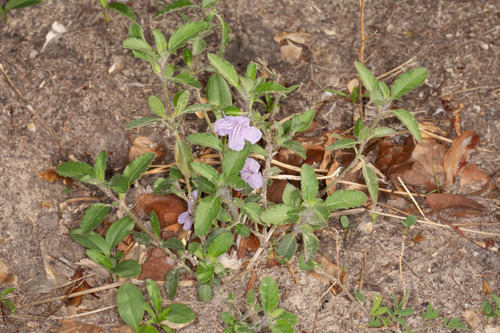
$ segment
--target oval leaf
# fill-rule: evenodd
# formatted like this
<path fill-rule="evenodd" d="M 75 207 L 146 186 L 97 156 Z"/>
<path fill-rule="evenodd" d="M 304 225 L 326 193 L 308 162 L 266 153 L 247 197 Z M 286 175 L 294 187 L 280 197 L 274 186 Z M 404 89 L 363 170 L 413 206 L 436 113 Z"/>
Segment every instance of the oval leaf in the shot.
<path fill-rule="evenodd" d="M 132 129 L 147 126 L 155 123 L 161 120 L 159 119 L 161 118 L 151 117 L 144 117 L 137 119 L 133 120 L 126 125 L 125 129 Z"/>
<path fill-rule="evenodd" d="M 193 158 L 192 151 L 188 143 L 178 137 L 177 137 L 175 145 L 175 160 L 179 169 L 182 173 L 182 174 L 188 178 L 191 178 L 193 174 L 193 169 L 192 171 L 191 163 L 193 162 Z"/>
<path fill-rule="evenodd" d="M 377 80 L 373 74 L 362 64 L 359 62 L 355 62 L 355 66 L 362 81 L 366 89 L 370 92 L 378 86 L 378 84 Z"/>
<path fill-rule="evenodd" d="M 326 206 L 330 211 L 334 211 L 338 209 L 347 209 L 361 206 L 366 202 L 367 196 L 363 192 L 355 190 L 338 190 L 326 198 L 325 202 Z"/>
<path fill-rule="evenodd" d="M 197 133 L 190 135 L 185 139 L 192 144 L 199 145 L 207 147 L 214 149 L 218 151 L 222 151 L 223 147 L 221 140 L 214 136 L 214 135 L 206 133 Z"/>
<path fill-rule="evenodd" d="M 178 303 L 174 303 L 167 307 L 169 310 L 166 316 L 166 320 L 178 324 L 185 324 L 195 320 L 196 316 L 193 310 L 186 305 Z"/>
<path fill-rule="evenodd" d="M 165 118 L 167 117 L 164 106 L 162 102 L 158 96 L 154 95 L 153 95 L 148 98 L 148 104 L 153 113 L 154 113 L 158 116 Z"/>
<path fill-rule="evenodd" d="M 278 304 L 279 300 L 279 292 L 278 287 L 276 283 L 272 277 L 267 276 L 263 278 L 259 287 L 259 291 L 261 295 L 262 301 L 262 306 L 265 312 L 270 312 L 276 308 Z"/>
<path fill-rule="evenodd" d="M 330 150 L 341 149 L 345 149 L 354 147 L 358 142 L 352 139 L 347 138 L 343 138 L 343 139 L 338 140 L 328 146 L 325 150 L 329 151 Z"/>
<path fill-rule="evenodd" d="M 304 235 L 303 233 L 304 249 L 304 255 L 305 261 L 306 263 L 310 263 L 313 259 L 318 249 L 319 245 L 318 239 L 316 238 L 314 234 L 310 233 L 305 233 Z"/>
<path fill-rule="evenodd" d="M 203 21 L 199 22 L 190 22 L 180 27 L 176 30 L 174 32 L 171 36 L 168 43 L 169 49 L 170 52 L 175 54 L 179 48 L 183 47 L 189 40 L 195 37 L 202 32 L 210 28 L 211 26 L 209 23 Z"/>
<path fill-rule="evenodd" d="M 102 221 L 108 215 L 110 207 L 104 204 L 100 203 L 96 203 L 89 207 L 86 211 L 83 217 L 80 225 L 80 229 L 82 232 L 84 234 L 89 232 L 99 225 Z"/>
<path fill-rule="evenodd" d="M 141 272 L 141 267 L 139 263 L 137 261 L 133 260 L 126 260 L 119 262 L 115 268 L 112 271 L 122 278 L 133 278 L 138 276 Z"/>
<path fill-rule="evenodd" d="M 170 270 L 166 276 L 165 283 L 165 288 L 167 293 L 167 297 L 171 300 L 172 300 L 176 297 L 178 285 L 179 277 L 179 272 L 177 268 Z"/>
<path fill-rule="evenodd" d="M 126 18 L 134 22 L 136 21 L 136 16 L 134 12 L 130 7 L 125 4 L 119 3 L 109 3 L 107 7 L 111 9 Z"/>
<path fill-rule="evenodd" d="M 276 253 L 277 259 L 281 264 L 287 264 L 287 263 L 294 255 L 296 251 L 297 247 L 297 243 L 295 238 L 295 234 L 292 234 L 288 236 L 281 240 L 276 249 Z"/>
<path fill-rule="evenodd" d="M 228 85 L 226 81 L 223 77 L 217 74 L 212 74 L 209 79 L 207 83 L 207 100 L 209 103 L 217 106 L 222 105 L 232 105 L 232 100 L 231 93 Z"/>
<path fill-rule="evenodd" d="M 363 163 L 363 169 L 362 167 L 363 176 L 365 180 L 368 190 L 374 206 L 376 206 L 378 197 L 378 180 L 375 172 L 372 168 L 367 166 Z"/>
<path fill-rule="evenodd" d="M 428 77 L 428 70 L 422 67 L 419 67 L 404 73 L 397 78 L 391 88 L 391 97 L 395 99 L 399 99 L 400 97 L 414 89 L 423 83 Z"/>
<path fill-rule="evenodd" d="M 77 161 L 70 161 L 61 164 L 57 167 L 55 171 L 60 175 L 64 177 L 69 177 L 78 180 L 82 179 L 84 177 L 89 176 L 94 177 L 94 169 L 89 165 L 85 163 Z"/>
<path fill-rule="evenodd" d="M 130 234 L 135 224 L 133 220 L 128 216 L 125 217 L 114 222 L 109 228 L 106 234 L 105 240 L 108 244 L 110 249 L 112 249 L 116 246 L 129 234 Z"/>
<path fill-rule="evenodd" d="M 150 152 L 142 155 L 136 158 L 126 166 L 124 170 L 123 175 L 127 178 L 129 185 L 132 185 L 135 181 L 139 179 L 143 173 L 145 173 L 156 156 L 154 152 Z"/>
<path fill-rule="evenodd" d="M 314 169 L 308 164 L 303 164 L 300 171 L 301 179 L 301 192 L 304 199 L 307 203 L 312 204 L 313 201 L 318 193 L 318 181 L 315 174 Z"/>
<path fill-rule="evenodd" d="M 209 53 L 208 58 L 211 64 L 221 76 L 223 76 L 228 82 L 230 84 L 235 87 L 239 87 L 238 80 L 238 75 L 232 64 L 218 56 L 214 54 Z"/>
<path fill-rule="evenodd" d="M 116 299 L 117 308 L 119 313 L 122 318 L 133 330 L 137 330 L 141 322 L 144 312 L 144 302 L 142 294 L 138 288 L 134 285 L 130 283 L 127 283 L 119 287 L 117 294 Z"/>
<path fill-rule="evenodd" d="M 290 222 L 294 222 L 298 219 L 297 210 L 287 205 L 283 204 L 278 204 L 270 207 L 266 210 L 261 213 L 260 218 L 262 221 L 268 224 L 279 225 L 284 224 Z"/>
<path fill-rule="evenodd" d="M 396 109 L 398 110 L 391 111 L 407 128 L 415 139 L 420 143 L 422 139 L 418 124 L 416 120 L 413 115 L 409 112 L 403 109 Z"/>
<path fill-rule="evenodd" d="M 208 231 L 214 220 L 218 215 L 221 208 L 221 198 L 211 195 L 204 198 L 199 204 L 195 212 L 195 217 L 194 226 L 195 232 L 198 237 L 204 236 Z"/>
<path fill-rule="evenodd" d="M 214 258 L 219 256 L 228 251 L 231 246 L 232 246 L 234 237 L 232 233 L 228 232 L 224 232 L 216 237 L 210 244 L 207 249 L 207 251 L 208 255 Z"/>

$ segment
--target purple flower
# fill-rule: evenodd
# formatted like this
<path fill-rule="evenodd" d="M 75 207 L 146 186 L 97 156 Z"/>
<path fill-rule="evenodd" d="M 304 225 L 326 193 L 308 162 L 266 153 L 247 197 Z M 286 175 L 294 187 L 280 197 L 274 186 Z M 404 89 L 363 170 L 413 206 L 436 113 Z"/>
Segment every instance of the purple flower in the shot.
<path fill-rule="evenodd" d="M 189 231 L 192 227 L 194 222 L 193 220 L 194 212 L 196 208 L 196 200 L 198 195 L 198 191 L 194 190 L 192 193 L 192 197 L 194 202 L 194 209 L 191 205 L 191 203 L 188 199 L 188 211 L 186 211 L 182 213 L 178 216 L 178 222 L 179 224 L 183 224 L 183 229 L 187 231 Z"/>
<path fill-rule="evenodd" d="M 244 148 L 245 144 L 245 139 L 253 144 L 260 140 L 262 135 L 261 131 L 255 127 L 250 126 L 250 119 L 244 116 L 225 116 L 225 117 L 216 121 L 214 129 L 217 133 L 222 136 L 229 135 L 228 147 L 236 151 L 240 151 Z"/>
<path fill-rule="evenodd" d="M 242 170 L 240 171 L 241 177 L 248 185 L 254 189 L 258 189 L 262 187 L 264 181 L 263 177 L 259 171 L 260 167 L 259 163 L 254 159 L 250 157 L 246 159 L 245 164 Z"/>

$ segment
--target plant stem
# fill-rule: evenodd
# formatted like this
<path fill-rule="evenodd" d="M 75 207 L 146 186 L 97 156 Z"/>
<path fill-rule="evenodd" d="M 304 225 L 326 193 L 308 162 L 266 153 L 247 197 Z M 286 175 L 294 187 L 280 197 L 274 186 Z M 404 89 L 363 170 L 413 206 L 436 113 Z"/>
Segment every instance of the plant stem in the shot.
<path fill-rule="evenodd" d="M 270 175 L 271 161 L 273 157 L 274 146 L 271 142 L 267 141 L 269 142 L 266 145 L 266 150 L 267 154 L 265 160 L 265 166 L 263 172 L 263 186 L 261 191 L 261 195 L 262 197 L 261 199 L 265 210 L 266 208 L 267 210 L 267 184 L 270 177 Z"/>

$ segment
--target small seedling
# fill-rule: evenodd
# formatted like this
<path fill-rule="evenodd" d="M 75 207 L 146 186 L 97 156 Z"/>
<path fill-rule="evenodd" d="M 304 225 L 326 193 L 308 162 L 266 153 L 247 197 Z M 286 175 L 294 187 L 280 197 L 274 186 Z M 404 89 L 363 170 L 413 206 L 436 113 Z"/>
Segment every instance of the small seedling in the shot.
<path fill-rule="evenodd" d="M 484 301 L 481 305 L 482 312 L 483 312 L 486 317 L 487 323 L 488 325 L 489 319 L 489 318 L 493 317 L 494 318 L 494 322 L 495 326 L 497 324 L 500 317 L 500 296 L 496 295 L 497 294 L 492 294 L 493 303 L 487 302 L 489 301 Z"/>
<path fill-rule="evenodd" d="M 46 0 L 10 0 L 2 7 L 0 4 L 0 16 L 3 20 L 6 25 L 7 23 L 7 12 L 12 9 L 19 9 L 24 8 L 35 5 L 44 1 Z"/>
<path fill-rule="evenodd" d="M 340 220 L 341 224 L 344 229 L 345 235 L 347 235 L 349 229 L 357 225 L 349 223 L 349 220 L 347 216 L 341 216 Z"/>
<path fill-rule="evenodd" d="M 4 311 L 4 307 L 6 304 L 12 314 L 15 314 L 15 309 L 11 301 L 10 300 L 5 298 L 6 295 L 16 290 L 16 288 L 8 288 L 4 290 L 3 290 L 0 295 L 0 306 L 2 314 L 2 317 L 4 321 L 4 324 L 7 325 L 6 320 L 6 315 Z"/>
<path fill-rule="evenodd" d="M 136 16 L 134 12 L 128 5 L 121 3 L 117 2 L 113 2 L 109 3 L 108 2 L 107 0 L 99 0 L 102 7 L 106 23 L 110 22 L 109 21 L 108 11 L 107 10 L 108 8 L 116 12 L 126 18 L 134 22 L 136 21 Z"/>
<path fill-rule="evenodd" d="M 135 332 L 144 333 L 158 333 L 158 329 L 148 324 L 153 324 L 158 326 L 165 331 L 169 333 L 174 331 L 166 324 L 165 320 L 175 324 L 186 324 L 195 320 L 196 316 L 192 309 L 185 305 L 180 303 L 174 303 L 170 304 L 165 308 L 162 307 L 162 298 L 158 287 L 153 280 L 149 279 L 146 281 L 150 305 L 144 301 L 142 294 L 138 287 L 130 283 L 123 284 L 118 290 L 116 298 L 117 308 L 119 313 L 122 318 Z M 151 316 L 146 325 L 140 325 L 145 311 Z"/>
<path fill-rule="evenodd" d="M 279 291 L 276 282 L 269 276 L 263 279 L 260 285 L 259 290 L 261 296 L 262 302 L 258 302 L 253 289 L 247 295 L 247 304 L 248 311 L 237 319 L 229 312 L 222 312 L 222 319 L 226 325 L 225 333 L 248 332 L 248 333 L 260 331 L 263 327 L 269 327 L 273 333 L 283 332 L 285 333 L 294 332 L 293 328 L 297 323 L 297 316 L 280 308 L 276 308 L 279 302 Z"/>
<path fill-rule="evenodd" d="M 341 96 L 347 99 L 354 105 L 355 105 L 359 98 L 359 87 L 355 85 L 349 95 L 341 91 L 335 90 L 325 89 L 324 91 L 334 94 L 340 95 Z"/>
<path fill-rule="evenodd" d="M 407 233 L 408 228 L 414 225 L 417 221 L 417 220 L 416 216 L 412 215 L 410 215 L 404 220 L 400 222 L 405 226 L 404 233 L 405 236 Z"/>

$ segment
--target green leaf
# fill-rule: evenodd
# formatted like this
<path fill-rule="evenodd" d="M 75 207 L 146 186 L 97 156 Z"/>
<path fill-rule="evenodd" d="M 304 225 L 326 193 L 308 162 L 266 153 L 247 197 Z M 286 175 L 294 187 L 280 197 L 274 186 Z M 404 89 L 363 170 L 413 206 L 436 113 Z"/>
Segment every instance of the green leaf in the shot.
<path fill-rule="evenodd" d="M 263 211 L 263 208 L 258 204 L 254 202 L 247 202 L 242 208 L 243 213 L 248 216 L 248 218 L 252 221 L 259 223 L 261 223 L 260 216 Z"/>
<path fill-rule="evenodd" d="M 165 110 L 165 108 L 162 102 L 158 96 L 154 95 L 148 97 L 148 104 L 153 113 L 160 117 L 165 118 L 167 117 Z"/>
<path fill-rule="evenodd" d="M 216 194 L 217 189 L 216 188 L 214 183 L 210 182 L 207 178 L 201 176 L 199 177 L 195 177 L 192 181 L 195 188 L 205 193 L 210 194 Z"/>
<path fill-rule="evenodd" d="M 358 137 L 360 132 L 363 127 L 363 121 L 361 117 L 357 119 L 354 128 L 354 135 Z"/>
<path fill-rule="evenodd" d="M 206 42 L 201 38 L 194 38 L 192 41 L 193 55 L 197 55 L 201 53 L 206 47 Z"/>
<path fill-rule="evenodd" d="M 177 135 L 175 146 L 175 160 L 179 169 L 186 178 L 192 178 L 193 172 L 191 165 L 193 161 L 193 156 L 192 151 L 188 143 L 187 143 L 178 136 Z"/>
<path fill-rule="evenodd" d="M 214 54 L 209 53 L 208 58 L 211 64 L 221 76 L 223 76 L 228 82 L 230 84 L 235 87 L 239 87 L 238 79 L 238 75 L 232 64 L 218 56 Z"/>
<path fill-rule="evenodd" d="M 192 309 L 186 305 L 178 303 L 174 303 L 167 307 L 169 310 L 166 317 L 167 320 L 173 323 L 180 324 L 185 324 L 191 322 L 196 319 L 196 315 Z"/>
<path fill-rule="evenodd" d="M 155 18 L 180 9 L 186 7 L 193 6 L 193 5 L 190 1 L 186 0 L 178 0 L 169 4 L 164 7 L 157 13 L 153 16 Z"/>
<path fill-rule="evenodd" d="M 5 12 L 6 12 L 12 9 L 17 9 L 24 8 L 38 4 L 46 0 L 9 0 L 5 5 L 5 9 L 4 7 Z"/>
<path fill-rule="evenodd" d="M 195 234 L 199 237 L 206 235 L 215 218 L 217 217 L 221 208 L 221 198 L 211 195 L 202 199 L 197 208 L 195 212 L 195 219 L 194 224 Z"/>
<path fill-rule="evenodd" d="M 255 62 L 252 61 L 247 65 L 247 69 L 245 75 L 245 77 L 249 78 L 254 81 L 257 73 L 257 67 L 255 63 Z"/>
<path fill-rule="evenodd" d="M 155 41 L 155 44 L 158 51 L 161 54 L 165 53 L 167 50 L 167 43 L 165 37 L 159 30 L 155 29 L 152 30 Z"/>
<path fill-rule="evenodd" d="M 259 85 L 254 91 L 254 95 L 259 96 L 268 93 L 289 93 L 291 89 L 282 86 L 276 82 L 270 81 L 269 82 L 265 82 Z"/>
<path fill-rule="evenodd" d="M 378 180 L 374 170 L 363 163 L 363 169 L 362 167 L 363 176 L 373 203 L 373 206 L 376 206 L 378 198 Z"/>
<path fill-rule="evenodd" d="M 152 326 L 148 325 L 142 325 L 144 326 L 140 326 L 138 331 L 136 332 L 139 333 L 158 333 L 158 330 Z M 168 330 L 167 333 L 169 332 Z"/>
<path fill-rule="evenodd" d="M 127 178 L 121 174 L 116 174 L 118 175 L 113 176 L 107 185 L 108 187 L 117 193 L 127 193 L 129 188 L 129 184 Z"/>
<path fill-rule="evenodd" d="M 75 241 L 88 248 L 93 249 L 100 252 L 105 254 L 106 256 L 110 256 L 109 248 L 107 243 L 103 237 L 95 232 L 92 231 L 88 233 L 83 234 L 80 229 L 75 229 L 70 231 L 70 235 Z"/>
<path fill-rule="evenodd" d="M 155 123 L 161 120 L 160 118 L 152 117 L 143 117 L 130 121 L 125 127 L 125 129 L 132 129 L 147 126 Z"/>
<path fill-rule="evenodd" d="M 107 152 L 104 150 L 99 153 L 99 154 L 94 164 L 94 173 L 97 178 L 104 181 L 105 177 L 106 162 L 107 156 Z"/>
<path fill-rule="evenodd" d="M 306 153 L 305 149 L 301 143 L 297 141 L 291 140 L 285 140 L 281 145 L 281 146 L 290 150 L 301 157 L 305 159 L 306 159 Z"/>
<path fill-rule="evenodd" d="M 175 268 L 170 270 L 166 276 L 165 281 L 165 287 L 167 295 L 167 297 L 171 300 L 172 300 L 176 297 L 178 286 L 179 276 L 179 272 L 177 268 Z"/>
<path fill-rule="evenodd" d="M 276 283 L 272 277 L 267 276 L 263 278 L 259 287 L 259 291 L 261 295 L 262 300 L 262 304 L 264 311 L 268 313 L 272 311 L 277 307 L 279 300 L 279 292 L 278 287 Z"/>
<path fill-rule="evenodd" d="M 199 145 L 207 147 L 214 149 L 218 151 L 222 151 L 223 147 L 222 143 L 220 139 L 211 134 L 205 133 L 196 133 L 191 135 L 190 135 L 185 139 L 190 143 L 195 145 Z"/>
<path fill-rule="evenodd" d="M 234 228 L 237 234 L 242 236 L 243 237 L 249 237 L 251 232 L 250 231 L 250 230 L 246 225 L 239 223 Z"/>
<path fill-rule="evenodd" d="M 146 282 L 147 289 L 150 301 L 153 306 L 153 308 L 157 314 L 161 312 L 162 310 L 162 300 L 161 295 L 159 289 L 157 285 L 153 280 L 148 278 Z"/>
<path fill-rule="evenodd" d="M 195 104 L 188 106 L 184 109 L 183 113 L 195 113 L 201 111 L 210 111 L 212 108 L 213 107 L 209 104 Z"/>
<path fill-rule="evenodd" d="M 400 222 L 404 225 L 404 226 L 409 227 L 413 225 L 417 222 L 417 220 L 416 216 L 412 215 L 410 215 L 404 220 Z"/>
<path fill-rule="evenodd" d="M 3 299 L 2 302 L 6 304 L 9 308 L 12 314 L 15 314 L 16 313 L 15 308 L 11 301 L 8 299 Z"/>
<path fill-rule="evenodd" d="M 419 67 L 404 73 L 397 78 L 391 88 L 391 98 L 398 99 L 405 94 L 411 91 L 417 87 L 424 83 L 428 76 L 428 70 L 422 67 Z"/>
<path fill-rule="evenodd" d="M 217 74 L 212 74 L 209 79 L 207 83 L 207 100 L 209 103 L 217 106 L 222 105 L 232 105 L 232 100 L 231 93 L 227 84 L 223 77 Z"/>
<path fill-rule="evenodd" d="M 116 298 L 116 302 L 118 311 L 123 320 L 135 331 L 137 330 L 140 324 L 144 314 L 144 302 L 141 291 L 134 285 L 130 283 L 127 283 L 119 287 Z"/>
<path fill-rule="evenodd" d="M 410 308 L 407 308 L 403 309 L 397 312 L 397 315 L 402 317 L 409 316 L 413 315 L 414 314 L 414 310 Z"/>
<path fill-rule="evenodd" d="M 185 248 L 182 242 L 178 239 L 174 237 L 172 237 L 163 242 L 164 247 L 165 247 L 179 251 L 183 251 Z"/>
<path fill-rule="evenodd" d="M 112 272 L 117 274 L 119 277 L 124 278 L 134 278 L 140 275 L 141 271 L 141 266 L 137 261 L 133 260 L 126 260 L 119 262 L 116 266 L 112 271 Z"/>
<path fill-rule="evenodd" d="M 298 115 L 294 114 L 292 117 L 292 124 L 291 129 L 294 133 L 297 132 L 301 132 L 307 130 L 314 117 L 315 113 L 315 111 L 311 109 L 309 109 L 304 112 Z"/>
<path fill-rule="evenodd" d="M 176 94 L 173 99 L 174 107 L 175 105 L 174 116 L 178 115 L 182 113 L 186 107 L 189 100 L 190 95 L 189 91 L 184 90 L 180 90 Z"/>
<path fill-rule="evenodd" d="M 311 262 L 314 258 L 318 249 L 319 245 L 318 239 L 316 238 L 314 234 L 310 233 L 304 234 L 303 233 L 304 251 L 304 256 L 305 260 L 307 263 Z"/>
<path fill-rule="evenodd" d="M 132 37 L 128 37 L 123 41 L 122 46 L 125 48 L 131 49 L 133 50 L 140 51 L 149 56 L 153 57 L 154 60 L 157 56 L 156 52 L 144 39 L 140 38 Z M 144 59 L 148 61 L 152 59 Z"/>
<path fill-rule="evenodd" d="M 152 210 L 149 215 L 149 217 L 153 232 L 157 237 L 159 237 L 161 230 L 160 222 L 156 213 L 154 210 Z"/>
<path fill-rule="evenodd" d="M 207 252 L 210 257 L 214 258 L 219 256 L 226 252 L 230 249 L 233 244 L 233 240 L 234 236 L 231 232 L 224 232 L 216 237 L 210 244 L 207 249 Z"/>
<path fill-rule="evenodd" d="M 287 205 L 283 204 L 279 204 L 268 207 L 268 209 L 263 211 L 260 216 L 261 221 L 271 225 L 278 225 L 285 224 L 291 222 L 296 222 L 298 218 L 297 210 Z"/>
<path fill-rule="evenodd" d="M 201 284 L 198 289 L 198 293 L 201 301 L 205 302 L 209 302 L 212 298 L 213 296 L 213 292 L 212 287 L 208 284 Z"/>
<path fill-rule="evenodd" d="M 395 134 L 396 132 L 390 128 L 384 127 L 377 127 L 379 128 L 375 128 L 369 138 L 371 139 L 373 138 L 380 137 L 384 137 L 386 136 Z"/>
<path fill-rule="evenodd" d="M 389 101 L 383 98 L 382 93 L 379 88 L 378 86 L 370 92 L 370 100 L 378 106 L 382 106 L 380 105 L 385 104 L 389 103 Z"/>
<path fill-rule="evenodd" d="M 230 34 L 231 30 L 228 24 L 218 15 L 216 15 L 219 20 L 221 24 L 222 35 L 221 42 L 218 54 L 221 58 L 222 57 L 227 46 L 231 38 Z"/>
<path fill-rule="evenodd" d="M 198 279 L 201 283 L 207 283 L 212 279 L 214 272 L 215 268 L 213 264 L 205 261 L 201 261 L 198 266 L 196 270 L 196 274 Z"/>
<path fill-rule="evenodd" d="M 128 180 L 129 185 L 135 184 L 133 183 L 140 178 L 143 173 L 145 173 L 156 156 L 155 153 L 150 152 L 142 155 L 136 158 L 127 165 L 124 170 L 123 174 Z"/>
<path fill-rule="evenodd" d="M 138 24 L 134 22 L 133 24 L 132 22 L 129 28 L 128 35 L 129 37 L 133 37 L 141 39 L 145 39 L 143 30 Z"/>
<path fill-rule="evenodd" d="M 308 164 L 303 164 L 300 171 L 301 177 L 301 192 L 304 199 L 307 203 L 312 204 L 313 201 L 318 193 L 318 181 L 315 173 L 313 167 Z"/>
<path fill-rule="evenodd" d="M 172 82 L 177 83 L 189 86 L 197 89 L 201 89 L 201 84 L 195 77 L 188 73 L 184 72 L 174 77 L 168 79 Z"/>
<path fill-rule="evenodd" d="M 389 100 L 390 96 L 390 91 L 388 87 L 384 82 L 380 81 L 378 83 L 378 88 L 382 95 L 382 98 L 385 100 Z"/>
<path fill-rule="evenodd" d="M 112 270 L 113 266 L 113 265 L 109 259 L 100 252 L 96 250 L 92 249 L 87 249 L 86 252 L 87 256 L 91 259 L 96 263 L 104 267 L 109 270 Z"/>
<path fill-rule="evenodd" d="M 0 298 L 2 298 L 8 294 L 16 290 L 18 288 L 13 287 L 11 288 L 9 288 L 2 290 Z"/>
<path fill-rule="evenodd" d="M 294 208 L 299 209 L 300 205 L 302 202 L 302 198 L 301 198 L 299 190 L 289 183 L 287 183 L 282 195 L 282 199 L 284 203 L 285 204 L 289 206 Z"/>
<path fill-rule="evenodd" d="M 203 21 L 199 22 L 189 22 L 175 30 L 171 36 L 168 43 L 169 48 L 169 52 L 173 53 L 175 54 L 179 48 L 185 46 L 186 42 L 193 38 L 197 36 L 202 32 L 209 29 L 211 26 L 209 23 Z"/>
<path fill-rule="evenodd" d="M 129 234 L 130 234 L 135 224 L 133 220 L 128 216 L 125 217 L 114 222 L 109 228 L 106 234 L 105 240 L 108 244 L 110 249 L 112 249 L 116 246 Z"/>
<path fill-rule="evenodd" d="M 350 98 L 350 96 L 345 93 L 341 91 L 328 89 L 324 89 L 324 91 L 334 94 L 336 94 L 343 97 L 348 98 Z"/>
<path fill-rule="evenodd" d="M 119 3 L 109 3 L 107 7 L 111 9 L 126 18 L 132 21 L 136 21 L 136 16 L 134 12 L 130 7 L 125 4 Z"/>
<path fill-rule="evenodd" d="M 217 183 L 219 176 L 219 174 L 216 169 L 204 163 L 196 161 L 193 161 L 191 165 L 193 169 L 194 172 L 197 173 L 206 178 L 211 182 L 213 183 Z"/>
<path fill-rule="evenodd" d="M 326 148 L 327 151 L 339 149 L 346 149 L 354 147 L 358 142 L 352 139 L 347 138 L 343 138 L 343 139 L 338 140 L 331 144 Z"/>
<path fill-rule="evenodd" d="M 221 318 L 227 326 L 233 326 L 236 322 L 236 320 L 232 314 L 228 312 L 222 312 L 221 317 Z"/>
<path fill-rule="evenodd" d="M 419 142 L 421 142 L 422 138 L 420 132 L 417 121 L 411 113 L 403 109 L 396 109 L 398 110 L 391 111 L 407 128 L 415 139 Z"/>
<path fill-rule="evenodd" d="M 368 138 L 369 132 L 370 132 L 370 128 L 367 126 L 363 126 L 360 131 L 359 134 L 358 138 L 360 142 L 361 142 Z"/>
<path fill-rule="evenodd" d="M 286 320 L 282 319 L 276 319 L 270 324 L 270 328 L 273 333 L 293 333 L 294 331 L 293 327 Z"/>
<path fill-rule="evenodd" d="M 83 217 L 80 225 L 80 229 L 82 232 L 84 234 L 89 232 L 99 225 L 102 221 L 108 215 L 110 207 L 104 204 L 100 203 L 96 203 L 89 207 L 86 211 Z"/>
<path fill-rule="evenodd" d="M 340 209 L 347 209 L 361 206 L 366 202 L 367 198 L 363 192 L 355 190 L 338 190 L 331 194 L 325 201 L 325 203 L 330 211 L 334 211 Z"/>
<path fill-rule="evenodd" d="M 295 253 L 297 248 L 297 244 L 295 236 L 296 235 L 292 233 L 292 234 L 282 239 L 278 245 L 276 249 L 276 253 L 277 259 L 281 264 L 287 264 L 288 261 L 293 257 Z"/>
<path fill-rule="evenodd" d="M 378 82 L 374 75 L 362 64 L 358 62 L 355 62 L 355 66 L 364 85 L 366 89 L 370 92 L 377 87 L 378 87 Z"/>
<path fill-rule="evenodd" d="M 247 184 L 240 176 L 233 174 L 232 174 L 225 178 L 225 179 L 223 184 L 229 186 L 234 189 L 239 190 L 246 189 L 244 188 L 248 185 Z"/>
<path fill-rule="evenodd" d="M 87 176 L 91 177 L 95 177 L 94 169 L 89 165 L 85 163 L 77 161 L 69 161 L 59 165 L 55 170 L 60 176 L 73 178 L 79 180 Z"/>
<path fill-rule="evenodd" d="M 233 174 L 238 176 L 244 165 L 249 153 L 249 148 L 247 144 L 244 149 L 240 151 L 234 151 L 232 150 L 225 154 L 222 164 L 222 168 L 224 175 L 228 176 Z"/>

